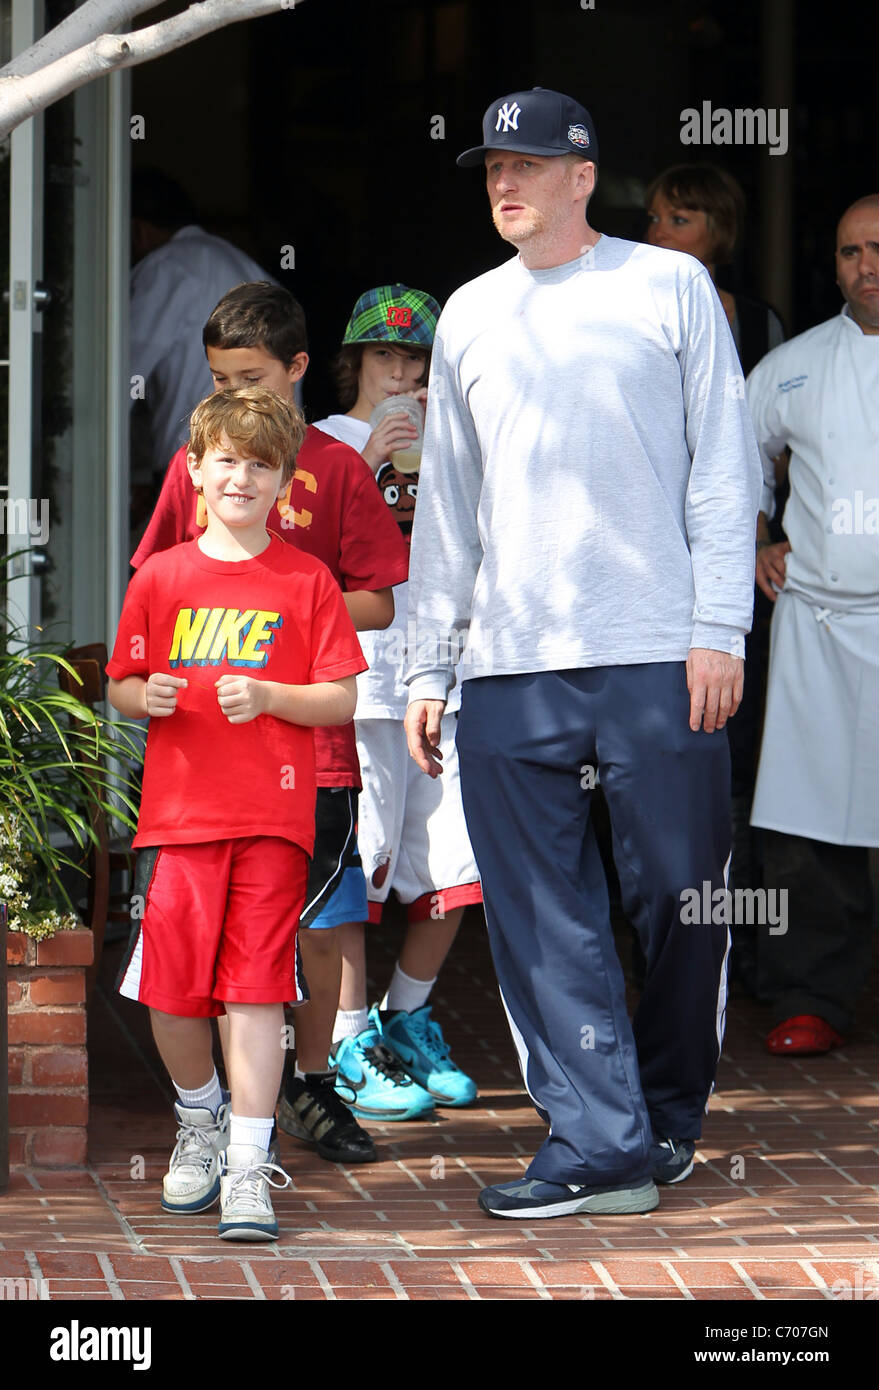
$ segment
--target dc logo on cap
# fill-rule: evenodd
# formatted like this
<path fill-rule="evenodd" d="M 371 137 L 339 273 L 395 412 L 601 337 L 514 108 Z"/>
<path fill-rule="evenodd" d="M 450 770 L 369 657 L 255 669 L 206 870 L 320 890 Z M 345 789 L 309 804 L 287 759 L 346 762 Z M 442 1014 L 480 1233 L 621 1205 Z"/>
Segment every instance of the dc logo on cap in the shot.
<path fill-rule="evenodd" d="M 567 137 L 570 143 L 574 144 L 583 148 L 588 148 L 590 142 L 590 138 L 587 130 L 581 123 L 568 126 Z"/>
<path fill-rule="evenodd" d="M 390 327 L 411 327 L 412 323 L 412 311 L 410 307 L 405 306 L 389 305 L 387 313 L 386 325 Z"/>
<path fill-rule="evenodd" d="M 518 131 L 518 118 L 522 113 L 519 105 L 516 101 L 512 103 L 506 102 L 498 109 L 497 119 L 495 130 L 506 132 L 510 130 Z"/>

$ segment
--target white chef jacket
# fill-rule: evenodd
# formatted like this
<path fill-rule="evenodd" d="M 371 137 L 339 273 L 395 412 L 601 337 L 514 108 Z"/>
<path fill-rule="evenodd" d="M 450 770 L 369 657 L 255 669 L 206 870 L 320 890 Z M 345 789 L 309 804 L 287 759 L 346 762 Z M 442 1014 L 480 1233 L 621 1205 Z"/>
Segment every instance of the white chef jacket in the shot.
<path fill-rule="evenodd" d="M 748 378 L 748 399 L 764 466 L 763 511 L 772 514 L 773 457 L 789 444 L 791 493 L 783 519 L 792 550 L 786 557 L 786 579 L 773 616 L 766 717 L 752 816 L 752 824 L 836 844 L 879 846 L 879 538 L 872 518 L 879 505 L 879 335 L 864 335 L 846 305 L 838 316 L 771 351 Z"/>
<path fill-rule="evenodd" d="M 151 420 L 154 471 L 161 472 L 188 435 L 188 418 L 198 402 L 214 389 L 202 346 L 202 329 L 223 294 L 243 282 L 274 280 L 254 260 L 228 242 L 191 224 L 178 230 L 168 242 L 143 258 L 132 270 L 130 285 L 130 372 L 145 379 L 145 400 Z"/>

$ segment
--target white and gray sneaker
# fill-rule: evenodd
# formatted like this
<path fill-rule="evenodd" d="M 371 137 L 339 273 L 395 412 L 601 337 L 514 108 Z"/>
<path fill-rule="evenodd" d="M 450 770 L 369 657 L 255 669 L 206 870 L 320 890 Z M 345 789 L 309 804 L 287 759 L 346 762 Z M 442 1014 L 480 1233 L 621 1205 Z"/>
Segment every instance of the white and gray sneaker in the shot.
<path fill-rule="evenodd" d="M 209 1109 L 187 1108 L 176 1102 L 174 1108 L 178 1123 L 177 1139 L 163 1183 L 162 1207 L 167 1211 L 186 1214 L 198 1213 L 214 1205 L 220 1196 L 219 1155 L 228 1142 L 230 1106 L 227 1099 L 220 1107 L 216 1116 Z"/>
<path fill-rule="evenodd" d="M 654 1182 L 648 1178 L 631 1188 L 552 1183 L 538 1179 L 523 1178 L 515 1181 L 483 1189 L 478 1198 L 478 1205 L 491 1216 L 516 1219 L 548 1218 L 576 1214 L 592 1215 L 639 1214 L 653 1210 L 659 1203 L 659 1196 Z"/>
<path fill-rule="evenodd" d="M 217 1232 L 222 1239 L 249 1241 L 278 1239 L 278 1226 L 274 1214 L 269 1190 L 270 1186 L 284 1190 L 292 1181 L 283 1169 L 272 1161 L 272 1153 L 252 1145 L 230 1145 L 220 1156 L 220 1218 Z M 280 1174 L 283 1181 L 275 1181 L 271 1176 L 272 1172 Z"/>

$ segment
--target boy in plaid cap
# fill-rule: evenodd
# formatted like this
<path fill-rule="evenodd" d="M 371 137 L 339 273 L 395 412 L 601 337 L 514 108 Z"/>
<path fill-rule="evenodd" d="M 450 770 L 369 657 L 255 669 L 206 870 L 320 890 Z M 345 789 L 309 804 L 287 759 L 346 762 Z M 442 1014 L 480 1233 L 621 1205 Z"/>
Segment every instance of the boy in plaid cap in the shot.
<path fill-rule="evenodd" d="M 461 805 L 455 745 L 456 704 L 453 697 L 443 728 L 444 777 L 434 782 L 422 777 L 407 753 L 404 723 L 407 691 L 401 680 L 407 631 L 406 584 L 394 586 L 395 624 L 385 632 L 363 635 L 369 668 L 358 683 L 359 718 L 355 725 L 363 782 L 359 814 L 358 842 L 367 880 L 370 922 L 378 922 L 392 888 L 406 908 L 409 926 L 390 986 L 381 1004 L 367 1010 L 364 926 L 341 927 L 343 959 L 342 989 L 334 1036 L 333 1064 L 338 1067 L 338 1084 L 355 1088 L 354 1114 L 368 1118 L 403 1121 L 442 1105 L 464 1105 L 476 1096 L 476 1085 L 454 1063 L 427 999 L 453 942 L 466 905 L 482 902 L 481 889 Z M 408 542 L 417 493 L 418 475 L 390 458 L 409 449 L 418 432 L 406 414 L 390 412 L 372 429 L 371 414 L 388 397 L 405 394 L 424 403 L 430 351 L 440 306 L 426 293 L 398 283 L 370 289 L 357 300 L 334 368 L 343 414 L 332 415 L 316 427 L 356 447 L 374 470 L 383 497 Z M 418 1086 L 401 1087 L 395 1059 Z"/>

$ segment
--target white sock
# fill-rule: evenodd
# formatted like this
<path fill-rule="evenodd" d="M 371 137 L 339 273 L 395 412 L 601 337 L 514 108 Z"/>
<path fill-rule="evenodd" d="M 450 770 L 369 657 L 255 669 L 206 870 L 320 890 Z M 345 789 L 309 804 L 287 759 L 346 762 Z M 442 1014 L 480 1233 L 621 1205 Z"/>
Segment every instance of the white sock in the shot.
<path fill-rule="evenodd" d="M 355 1037 L 368 1028 L 368 1008 L 364 1008 L 350 1011 L 337 1010 L 332 1039 L 334 1044 L 348 1037 Z"/>
<path fill-rule="evenodd" d="M 172 1081 L 178 1096 L 181 1105 L 188 1109 L 209 1109 L 215 1117 L 222 1103 L 222 1093 L 216 1069 L 214 1069 L 212 1079 L 204 1086 L 195 1090 L 185 1090 Z"/>
<path fill-rule="evenodd" d="M 412 1013 L 426 1003 L 436 979 L 425 981 L 416 980 L 405 974 L 397 962 L 390 986 L 380 1006 L 380 1010 L 401 1010 Z"/>
<path fill-rule="evenodd" d="M 274 1122 L 273 1117 L 264 1118 L 242 1117 L 230 1113 L 230 1129 L 229 1142 L 230 1146 L 239 1145 L 251 1145 L 268 1152 Z"/>

